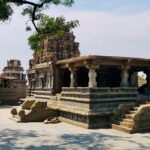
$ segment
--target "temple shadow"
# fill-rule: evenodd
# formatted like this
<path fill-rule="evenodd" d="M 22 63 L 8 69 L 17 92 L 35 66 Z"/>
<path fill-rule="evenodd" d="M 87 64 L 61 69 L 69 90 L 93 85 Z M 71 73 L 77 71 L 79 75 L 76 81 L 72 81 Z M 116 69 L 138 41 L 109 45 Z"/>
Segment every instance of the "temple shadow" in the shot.
<path fill-rule="evenodd" d="M 127 136 L 123 137 L 114 135 L 107 135 L 100 133 L 91 132 L 87 134 L 64 134 L 60 136 L 57 137 L 57 139 L 53 140 L 53 138 L 49 133 L 49 138 L 46 134 L 47 139 L 41 139 L 43 135 L 39 134 L 39 132 L 31 130 L 27 131 L 27 132 L 20 130 L 5 129 L 1 131 L 0 132 L 0 150 L 10 150 L 15 149 L 44 150 L 59 150 L 72 149 L 70 150 L 78 149 L 83 150 L 81 149 L 96 150 L 103 149 L 101 150 L 115 149 L 116 144 L 114 143 L 119 143 L 124 142 L 130 145 L 130 144 L 134 144 L 137 146 L 139 150 L 145 149 L 149 149 L 149 147 L 146 147 L 143 143 L 142 145 L 142 141 L 138 142 L 132 136 Z M 18 147 L 18 141 L 22 142 L 23 143 L 25 138 L 27 143 L 27 145 L 19 145 Z M 128 147 L 126 144 L 125 150 L 129 150 L 130 146 Z M 36 145 L 32 140 L 33 139 L 37 141 Z M 27 140 L 31 140 L 28 144 Z M 149 137 L 150 139 L 150 136 L 146 136 Z"/>
<path fill-rule="evenodd" d="M 0 104 L 0 109 L 6 109 L 10 108 L 10 109 L 14 106 L 4 105 Z"/>
<path fill-rule="evenodd" d="M 138 148 L 139 150 L 148 149 L 150 148 L 145 146 L 146 145 L 140 144 L 142 143 L 140 140 L 140 143 L 133 139 L 132 134 L 131 137 L 124 137 L 111 135 L 107 135 L 100 133 L 96 133 L 92 132 L 89 134 L 72 135 L 66 134 L 64 135 L 60 138 L 65 139 L 66 142 L 63 144 L 68 145 L 76 145 L 76 147 L 79 147 L 83 149 L 93 150 L 97 150 L 102 149 L 102 150 L 115 149 L 115 145 L 116 146 L 113 142 L 108 142 L 111 140 L 115 141 L 119 143 L 122 142 L 126 142 L 130 145 L 131 144 L 135 144 Z M 130 150 L 131 149 L 129 145 L 128 149 L 127 147 L 124 149 L 128 150 L 126 149 Z M 148 136 L 149 137 L 150 139 L 150 136 Z"/>

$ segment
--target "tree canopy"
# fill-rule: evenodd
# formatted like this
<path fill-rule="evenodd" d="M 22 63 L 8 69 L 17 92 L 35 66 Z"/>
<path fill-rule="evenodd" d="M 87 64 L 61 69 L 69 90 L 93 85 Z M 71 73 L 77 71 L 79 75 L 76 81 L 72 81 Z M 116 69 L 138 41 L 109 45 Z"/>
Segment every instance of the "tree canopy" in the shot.
<path fill-rule="evenodd" d="M 37 23 L 37 22 L 44 18 L 44 14 L 42 14 L 42 11 L 49 8 L 51 4 L 52 5 L 63 5 L 69 7 L 71 7 L 74 2 L 74 0 L 0 0 L 0 21 L 4 21 L 2 22 L 9 20 L 14 11 L 13 10 L 13 5 L 20 6 L 24 6 L 25 4 L 25 7 L 22 12 L 22 15 L 28 15 L 33 25 L 37 31 L 37 32 L 41 32 L 38 30 Z M 32 28 L 28 26 L 27 25 L 27 30 L 29 30 Z"/>
<path fill-rule="evenodd" d="M 32 50 L 37 51 L 41 50 L 40 49 L 39 42 L 45 38 L 53 37 L 54 38 L 62 38 L 63 36 L 66 32 L 70 32 L 71 30 L 79 25 L 79 22 L 76 20 L 72 21 L 68 21 L 68 23 L 63 16 L 55 18 L 51 17 L 45 15 L 41 20 L 37 26 L 38 30 L 41 31 L 42 31 L 40 35 L 37 31 L 31 35 L 28 39 L 28 42 Z"/>
<path fill-rule="evenodd" d="M 73 21 L 69 21 L 67 22 L 65 18 L 61 16 L 62 17 L 52 18 L 54 17 L 49 17 L 43 13 L 43 10 L 48 9 L 52 5 L 63 5 L 67 7 L 71 7 L 73 5 L 74 1 L 75 0 L 0 0 L 0 21 L 2 21 L 4 22 L 11 19 L 11 17 L 14 11 L 14 7 L 12 6 L 16 5 L 17 7 L 21 6 L 25 6 L 22 11 L 22 14 L 23 16 L 28 15 L 28 16 L 34 27 L 36 31 L 28 38 L 28 42 L 32 50 L 36 51 L 40 50 L 39 43 L 41 40 L 47 37 L 52 37 L 52 36 L 56 38 L 61 38 L 66 32 L 70 32 L 73 28 L 77 27 L 79 23 L 77 20 Z M 31 30 L 31 27 L 27 25 L 26 30 L 29 31 Z"/>

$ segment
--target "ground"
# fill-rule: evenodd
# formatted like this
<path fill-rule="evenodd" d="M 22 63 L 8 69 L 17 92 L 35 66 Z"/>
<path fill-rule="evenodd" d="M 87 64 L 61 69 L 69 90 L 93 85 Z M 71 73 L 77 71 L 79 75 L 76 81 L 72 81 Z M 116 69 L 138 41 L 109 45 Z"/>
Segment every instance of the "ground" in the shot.
<path fill-rule="evenodd" d="M 17 123 L 10 119 L 11 115 L 10 116 L 10 111 L 11 107 L 5 106 L 0 106 L 0 143 L 0 150 L 20 150 L 24 149 L 35 150 L 72 150 L 87 150 L 85 149 L 92 150 L 132 150 L 150 150 L 150 133 L 136 134 L 131 135 L 118 131 L 111 129 L 88 130 L 68 124 L 64 123 L 54 124 L 32 123 Z"/>

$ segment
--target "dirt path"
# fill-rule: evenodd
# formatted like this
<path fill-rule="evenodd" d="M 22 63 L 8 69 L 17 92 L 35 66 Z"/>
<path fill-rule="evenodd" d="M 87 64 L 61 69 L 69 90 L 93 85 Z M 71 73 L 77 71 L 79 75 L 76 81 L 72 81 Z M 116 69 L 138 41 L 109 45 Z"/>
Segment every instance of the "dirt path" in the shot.
<path fill-rule="evenodd" d="M 1 107 L 0 108 L 0 150 L 20 150 L 24 149 L 35 150 L 86 150 L 84 149 L 93 150 L 150 150 L 150 133 L 141 134 L 137 134 L 131 135 L 114 130 L 110 129 L 88 130 L 77 127 L 64 123 L 54 124 L 32 123 L 17 123 L 9 119 L 10 117 L 10 108 L 5 106 Z"/>

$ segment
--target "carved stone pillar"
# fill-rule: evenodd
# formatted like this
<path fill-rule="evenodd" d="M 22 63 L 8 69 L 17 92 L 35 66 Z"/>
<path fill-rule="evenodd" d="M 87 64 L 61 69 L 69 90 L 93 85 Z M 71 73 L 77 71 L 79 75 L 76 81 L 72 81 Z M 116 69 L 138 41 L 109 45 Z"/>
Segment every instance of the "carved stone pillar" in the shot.
<path fill-rule="evenodd" d="M 52 73 L 51 72 L 47 72 L 46 79 L 46 86 L 47 88 L 51 88 L 52 86 Z"/>
<path fill-rule="evenodd" d="M 89 80 L 88 87 L 97 87 L 97 83 L 96 79 L 97 75 L 96 69 L 100 68 L 99 67 L 99 65 L 95 64 L 94 65 L 92 61 L 85 61 L 84 63 L 86 68 L 89 69 L 89 73 L 88 74 Z"/>
<path fill-rule="evenodd" d="M 96 80 L 97 74 L 95 69 L 93 68 L 89 68 L 89 72 L 88 77 L 89 75 L 89 81 L 88 86 L 91 87 L 97 87 L 97 83 Z"/>
<path fill-rule="evenodd" d="M 138 72 L 134 72 L 133 74 L 132 72 L 131 79 L 131 86 L 134 87 L 138 87 Z"/>
<path fill-rule="evenodd" d="M 71 81 L 70 82 L 70 87 L 77 87 L 77 70 L 74 68 L 69 68 L 70 73 L 71 71 L 70 77 Z"/>
<path fill-rule="evenodd" d="M 123 87 L 129 87 L 129 82 L 128 81 L 129 75 L 128 70 L 129 69 L 125 68 L 122 70 L 121 77 L 121 82 L 120 86 Z"/>
<path fill-rule="evenodd" d="M 50 76 L 49 83 L 49 87 L 52 88 L 53 88 L 53 73 L 50 73 L 50 74 L 49 78 Z"/>

